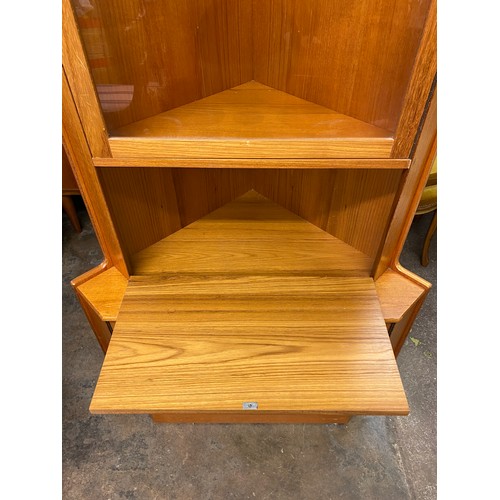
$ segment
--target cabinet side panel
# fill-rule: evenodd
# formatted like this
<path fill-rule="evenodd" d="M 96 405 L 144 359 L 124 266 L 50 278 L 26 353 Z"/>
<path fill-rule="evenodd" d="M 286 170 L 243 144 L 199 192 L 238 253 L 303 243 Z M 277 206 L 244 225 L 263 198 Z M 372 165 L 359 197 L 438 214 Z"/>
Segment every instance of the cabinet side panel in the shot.
<path fill-rule="evenodd" d="M 305 2 L 294 0 L 253 0 L 255 79 L 259 82 L 325 106 L 391 131 L 396 129 L 429 7 L 430 0 L 313 0 Z"/>
<path fill-rule="evenodd" d="M 224 90 L 252 79 L 252 68 L 251 3 L 244 0 L 159 0 L 147 2 L 140 0 L 95 0 L 86 9 L 74 0 L 76 15 L 105 118 L 110 131 L 125 125 Z"/>
<path fill-rule="evenodd" d="M 115 226 L 111 218 L 95 168 L 92 162 L 91 153 L 89 149 L 67 78 L 63 69 L 62 78 L 62 128 L 63 144 L 69 160 L 73 168 L 73 171 L 97 236 L 100 245 L 104 255 L 109 264 L 115 266 L 124 276 L 128 276 L 128 261 L 123 251 L 122 243 L 119 239 Z"/>

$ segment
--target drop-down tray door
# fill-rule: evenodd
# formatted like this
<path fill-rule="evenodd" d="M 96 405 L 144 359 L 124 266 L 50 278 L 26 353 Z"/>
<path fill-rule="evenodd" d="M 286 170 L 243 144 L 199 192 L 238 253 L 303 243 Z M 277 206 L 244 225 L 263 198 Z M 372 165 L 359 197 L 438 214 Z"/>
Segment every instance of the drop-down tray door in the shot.
<path fill-rule="evenodd" d="M 407 415 L 408 405 L 372 278 L 366 277 L 293 276 L 280 275 L 161 275 L 133 276 L 129 282 L 90 407 L 92 413 L 149 413 L 158 421 L 179 422 L 342 422 L 354 415 Z"/>

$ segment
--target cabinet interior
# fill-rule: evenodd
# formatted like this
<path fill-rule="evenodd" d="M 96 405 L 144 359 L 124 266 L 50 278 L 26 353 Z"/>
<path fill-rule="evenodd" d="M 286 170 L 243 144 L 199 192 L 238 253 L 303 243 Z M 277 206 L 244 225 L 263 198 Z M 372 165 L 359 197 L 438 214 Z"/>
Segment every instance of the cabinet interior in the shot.
<path fill-rule="evenodd" d="M 429 6 L 430 0 L 311 0 L 306 2 L 295 0 L 109 0 L 94 0 L 91 4 L 73 0 L 74 9 L 108 131 L 112 137 L 138 133 L 143 128 L 130 125 L 249 82 L 254 82 L 332 110 L 351 119 L 349 126 L 366 130 L 368 124 L 388 137 L 396 130 Z M 148 130 L 149 136 L 162 137 L 166 130 L 160 128 Z"/>

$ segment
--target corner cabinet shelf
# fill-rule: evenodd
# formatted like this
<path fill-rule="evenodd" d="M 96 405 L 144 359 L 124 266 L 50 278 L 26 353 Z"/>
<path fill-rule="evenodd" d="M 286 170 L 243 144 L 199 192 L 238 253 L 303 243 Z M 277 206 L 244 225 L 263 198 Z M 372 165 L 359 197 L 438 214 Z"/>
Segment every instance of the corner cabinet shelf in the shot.
<path fill-rule="evenodd" d="M 105 257 L 101 265 L 71 282 L 105 356 L 90 407 L 92 413 L 148 413 L 155 422 L 273 422 L 346 423 L 354 415 L 406 415 L 410 410 L 395 360 L 431 285 L 400 266 L 398 259 L 436 151 L 436 6 L 434 0 L 379 1 L 315 0 L 303 3 L 287 0 L 189 2 L 182 6 L 168 0 L 139 4 L 131 0 L 114 3 L 96 0 L 89 5 L 63 0 L 63 142 Z"/>
<path fill-rule="evenodd" d="M 111 133 L 110 146 L 114 158 L 155 157 L 254 158 L 389 158 L 393 143 L 392 133 L 369 124 L 256 82 L 252 81 L 244 84 L 120 128 Z"/>

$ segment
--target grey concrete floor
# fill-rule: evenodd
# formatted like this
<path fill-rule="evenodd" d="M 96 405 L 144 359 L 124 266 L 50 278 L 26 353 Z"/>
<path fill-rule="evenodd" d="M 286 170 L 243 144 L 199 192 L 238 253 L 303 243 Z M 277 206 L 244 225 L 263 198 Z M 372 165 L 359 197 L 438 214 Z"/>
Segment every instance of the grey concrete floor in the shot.
<path fill-rule="evenodd" d="M 327 425 L 289 425 L 266 424 L 228 425 L 154 424 L 148 416 L 122 415 L 94 416 L 88 409 L 103 359 L 103 354 L 70 286 L 70 280 L 102 262 L 102 254 L 85 209 L 80 202 L 78 212 L 84 230 L 79 234 L 74 232 L 67 218 L 63 213 L 62 228 L 63 399 L 62 458 L 63 499 L 182 499 L 325 499 L 428 500 L 436 498 L 436 301 L 437 287 L 436 236 L 431 246 L 429 267 L 420 266 L 420 251 L 430 220 L 430 214 L 415 218 L 401 259 L 404 266 L 431 282 L 433 286 L 409 336 L 398 358 L 398 363 L 411 410 L 409 417 L 354 417 L 347 426 Z"/>

